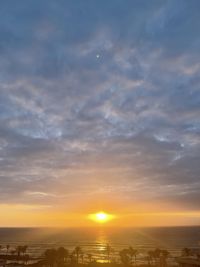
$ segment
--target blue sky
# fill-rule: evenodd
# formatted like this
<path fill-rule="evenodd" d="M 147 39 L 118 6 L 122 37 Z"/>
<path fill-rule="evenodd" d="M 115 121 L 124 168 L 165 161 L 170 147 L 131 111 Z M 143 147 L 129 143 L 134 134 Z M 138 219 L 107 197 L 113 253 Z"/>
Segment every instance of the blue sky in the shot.
<path fill-rule="evenodd" d="M 109 202 L 126 203 L 130 213 L 132 203 L 161 203 L 164 210 L 195 211 L 200 210 L 200 182 L 199 178 L 200 170 L 200 25 L 199 15 L 200 2 L 196 0 L 151 1 L 137 0 L 70 0 L 22 0 L 16 1 L 0 0 L 0 19 L 0 203 L 53 206 L 67 203 L 65 209 L 72 211 L 76 209 L 73 200 L 77 199 L 82 203 L 87 203 L 97 196 Z"/>

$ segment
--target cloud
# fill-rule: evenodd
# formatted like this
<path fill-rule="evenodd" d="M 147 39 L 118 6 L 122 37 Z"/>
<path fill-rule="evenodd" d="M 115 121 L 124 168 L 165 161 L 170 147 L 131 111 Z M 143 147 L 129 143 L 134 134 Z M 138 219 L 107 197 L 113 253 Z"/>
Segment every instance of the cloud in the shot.
<path fill-rule="evenodd" d="M 134 198 L 144 202 L 159 199 L 167 203 L 175 203 L 179 206 L 188 204 L 188 209 L 199 209 L 197 192 L 200 188 L 199 177 L 200 140 L 199 135 L 200 126 L 199 117 L 200 113 L 199 74 L 199 20 L 197 14 L 199 1 L 126 1 L 89 1 L 85 2 L 61 1 L 21 1 L 17 5 L 10 1 L 3 4 L 0 13 L 0 68 L 1 72 L 0 95 L 0 173 L 1 203 L 12 203 L 33 204 L 41 202 L 46 205 L 66 201 L 73 208 L 73 199 L 79 195 L 80 199 L 88 198 L 92 192 L 109 196 L 114 190 L 122 199 L 128 197 L 130 201 Z M 145 197 L 141 200 L 140 191 L 143 189 Z"/>

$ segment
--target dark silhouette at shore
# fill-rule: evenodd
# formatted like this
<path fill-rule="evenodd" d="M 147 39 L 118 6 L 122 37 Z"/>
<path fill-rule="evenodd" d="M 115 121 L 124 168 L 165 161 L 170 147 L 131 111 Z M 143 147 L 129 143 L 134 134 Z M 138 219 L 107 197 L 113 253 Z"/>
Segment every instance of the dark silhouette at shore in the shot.
<path fill-rule="evenodd" d="M 77 246 L 71 251 L 63 247 L 47 249 L 42 253 L 40 257 L 32 257 L 27 253 L 28 246 L 19 246 L 12 250 L 10 249 L 10 245 L 7 245 L 3 250 L 7 249 L 5 254 L 0 253 L 0 266 L 6 267 L 7 266 L 18 266 L 41 267 L 62 267 L 83 266 L 96 267 L 100 266 L 107 267 L 113 267 L 117 266 L 132 267 L 161 267 L 174 266 L 178 264 L 182 267 L 189 267 L 200 266 L 200 254 L 197 250 L 195 253 L 192 249 L 188 248 L 184 248 L 181 253 L 180 257 L 175 258 L 170 255 L 169 251 L 162 249 L 156 248 L 156 249 L 147 251 L 145 256 L 138 261 L 137 256 L 141 253 L 136 249 L 131 246 L 125 248 L 118 252 L 118 260 L 114 257 L 112 257 L 112 253 L 114 253 L 114 249 L 108 244 L 106 244 L 104 252 L 104 256 L 105 256 L 103 261 L 95 259 L 95 256 L 90 253 L 85 254 L 81 247 Z M 194 264 L 189 264 L 192 258 Z M 0 251 L 4 248 L 0 245 Z M 170 259 L 170 265 L 168 260 L 168 259 Z"/>

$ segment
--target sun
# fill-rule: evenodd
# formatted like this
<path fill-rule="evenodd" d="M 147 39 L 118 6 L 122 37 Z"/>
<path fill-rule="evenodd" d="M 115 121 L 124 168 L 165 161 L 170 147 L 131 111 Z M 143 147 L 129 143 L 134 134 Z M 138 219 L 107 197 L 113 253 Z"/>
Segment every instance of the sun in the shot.
<path fill-rule="evenodd" d="M 98 223 L 105 223 L 111 220 L 111 218 L 112 220 L 114 216 L 105 212 L 102 211 L 92 214 L 89 215 L 89 219 L 90 219 Z"/>
<path fill-rule="evenodd" d="M 107 218 L 108 217 L 107 214 L 103 213 L 99 212 L 101 213 L 97 213 L 96 215 L 96 219 L 100 221 L 105 221 Z"/>

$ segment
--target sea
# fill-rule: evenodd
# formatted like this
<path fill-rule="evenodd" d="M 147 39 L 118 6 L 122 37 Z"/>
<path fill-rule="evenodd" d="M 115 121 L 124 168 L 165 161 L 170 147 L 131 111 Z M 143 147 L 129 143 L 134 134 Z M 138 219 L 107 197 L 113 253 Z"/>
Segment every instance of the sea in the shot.
<path fill-rule="evenodd" d="M 6 245 L 10 246 L 9 250 L 15 249 L 17 246 L 28 245 L 27 253 L 36 258 L 44 254 L 45 249 L 56 248 L 63 246 L 70 251 L 71 253 L 76 246 L 80 246 L 86 260 L 88 254 L 92 254 L 93 259 L 100 262 L 105 262 L 107 259 L 106 247 L 108 243 L 111 248 L 111 260 L 118 262 L 119 260 L 119 251 L 130 246 L 138 250 L 137 260 L 143 262 L 146 260 L 147 252 L 156 248 L 165 249 L 170 252 L 170 257 L 172 260 L 180 255 L 183 248 L 187 247 L 193 249 L 200 249 L 200 226 L 185 227 L 163 227 L 141 228 L 105 228 L 101 227 L 95 228 L 58 228 L 0 228 L 0 241 L 1 249 L 0 254 L 6 252 Z"/>

